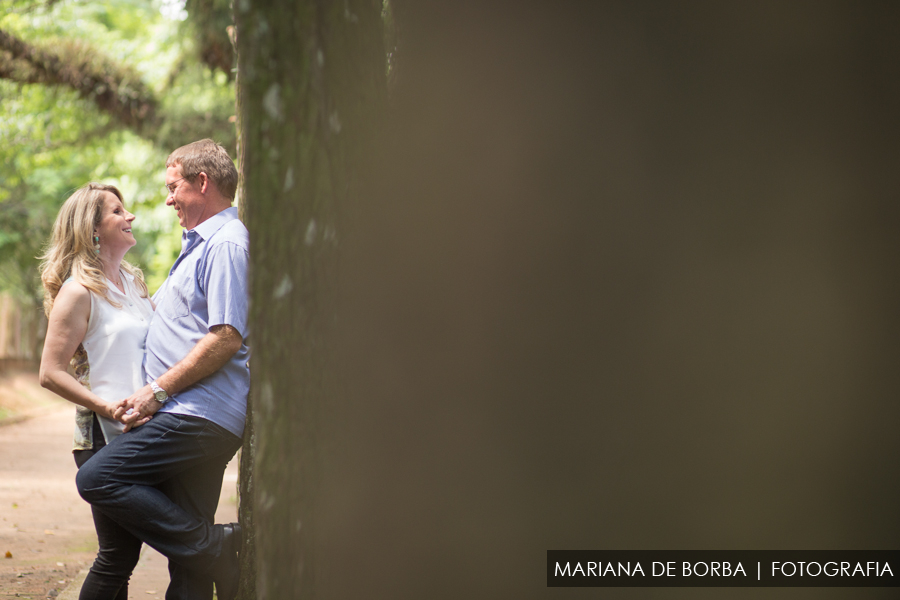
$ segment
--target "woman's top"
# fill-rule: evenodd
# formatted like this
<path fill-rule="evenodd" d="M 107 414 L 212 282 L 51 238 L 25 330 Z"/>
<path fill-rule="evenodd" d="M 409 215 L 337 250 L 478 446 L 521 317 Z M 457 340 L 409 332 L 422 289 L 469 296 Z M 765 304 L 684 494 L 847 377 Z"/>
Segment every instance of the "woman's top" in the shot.
<path fill-rule="evenodd" d="M 107 280 L 108 296 L 122 306 L 118 309 L 102 297 L 91 292 L 91 309 L 86 333 L 71 362 L 75 372 L 75 378 L 88 389 L 107 402 L 116 402 L 126 398 L 145 385 L 143 365 L 145 341 L 153 311 L 149 298 L 140 298 L 133 276 L 121 270 L 119 274 L 126 293 L 121 292 L 111 281 Z M 93 449 L 93 421 L 96 413 L 87 408 L 77 405 L 74 450 Z M 99 417 L 106 444 L 123 431 L 124 424 L 104 417 Z"/>

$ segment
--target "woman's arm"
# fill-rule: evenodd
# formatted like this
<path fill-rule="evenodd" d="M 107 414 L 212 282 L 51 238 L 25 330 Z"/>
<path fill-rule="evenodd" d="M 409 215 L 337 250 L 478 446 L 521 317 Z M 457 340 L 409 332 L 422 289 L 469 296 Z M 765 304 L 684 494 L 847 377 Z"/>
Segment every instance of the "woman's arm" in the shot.
<path fill-rule="evenodd" d="M 113 418 L 114 407 L 80 384 L 67 370 L 68 364 L 83 340 L 87 330 L 91 306 L 90 292 L 80 284 L 73 282 L 62 287 L 56 298 L 48 320 L 48 327 L 40 365 L 40 382 L 43 387 L 74 403 L 85 407 L 105 417 Z"/>

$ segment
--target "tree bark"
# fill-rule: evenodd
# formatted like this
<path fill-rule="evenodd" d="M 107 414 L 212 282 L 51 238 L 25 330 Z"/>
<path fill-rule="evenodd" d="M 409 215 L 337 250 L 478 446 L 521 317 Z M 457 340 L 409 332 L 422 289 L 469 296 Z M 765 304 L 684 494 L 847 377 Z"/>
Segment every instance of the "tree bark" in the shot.
<path fill-rule="evenodd" d="M 359 360 L 345 370 L 353 419 L 343 427 L 340 468 L 330 461 L 323 429 L 332 398 L 325 353 L 330 300 L 321 287 L 333 265 L 317 234 L 305 245 L 307 225 L 336 209 L 311 191 L 289 202 L 282 188 L 319 172 L 314 161 L 302 172 L 278 136 L 293 135 L 302 150 L 320 151 L 313 133 L 288 123 L 315 110 L 316 96 L 285 109 L 288 83 L 277 74 L 264 81 L 244 116 L 271 123 L 268 136 L 249 146 L 252 201 L 254 248 L 254 385 L 258 386 L 260 514 L 261 598 L 312 596 L 377 599 L 559 598 L 543 581 L 545 553 L 550 548 L 889 547 L 900 529 L 890 498 L 898 493 L 891 458 L 900 454 L 895 430 L 900 291 L 889 276 L 899 269 L 896 189 L 897 85 L 896 9 L 885 4 L 824 4 L 811 21 L 804 5 L 628 2 L 576 3 L 464 3 L 411 3 L 404 18 L 402 70 L 391 100 L 398 112 L 395 195 L 366 195 L 352 238 L 341 237 L 341 272 L 356 294 L 340 314 Z M 294 18 L 287 13 L 247 27 L 261 46 Z M 306 49 L 292 62 L 298 76 L 311 70 Z M 695 590 L 667 590 L 667 598 L 692 598 Z M 602 593 L 605 598 L 636 597 L 625 588 Z"/>
<path fill-rule="evenodd" d="M 243 547 L 240 558 L 241 573 L 238 600 L 255 600 L 257 579 L 256 562 L 256 537 L 255 512 L 253 498 L 254 481 L 253 474 L 253 465 L 256 453 L 256 439 L 252 405 L 252 400 L 248 400 L 248 408 L 245 423 L 244 439 L 241 450 L 239 467 L 238 500 L 239 521 L 243 529 Z M 236 89 L 237 143 L 238 164 L 241 166 L 246 162 L 245 147 L 241 134 L 242 130 L 241 121 L 243 100 L 239 84 Z M 238 207 L 239 217 L 243 222 L 247 223 L 247 210 L 245 180 L 242 167 L 239 172 L 238 197 Z M 237 42 L 232 36 L 232 43 Z M 237 30 L 232 29 L 232 34 Z"/>
<path fill-rule="evenodd" d="M 328 416 L 343 398 L 334 352 L 335 303 L 339 250 L 345 214 L 355 201 L 359 182 L 359 160 L 385 98 L 385 74 L 380 2 L 371 0 L 258 2 L 237 0 L 235 7 L 238 55 L 241 135 L 247 224 L 251 237 L 252 282 L 251 321 L 253 351 L 252 415 L 257 437 L 253 482 L 258 597 L 263 598 L 309 598 L 317 596 L 318 492 L 332 448 L 327 433 Z"/>

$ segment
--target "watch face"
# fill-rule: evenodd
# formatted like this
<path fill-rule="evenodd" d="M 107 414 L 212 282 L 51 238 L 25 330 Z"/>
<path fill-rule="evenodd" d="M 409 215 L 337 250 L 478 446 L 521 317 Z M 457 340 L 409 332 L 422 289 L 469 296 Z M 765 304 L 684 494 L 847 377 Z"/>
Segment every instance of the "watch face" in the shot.
<path fill-rule="evenodd" d="M 156 401 L 164 404 L 168 396 L 166 391 L 163 390 L 155 381 L 150 384 Z"/>

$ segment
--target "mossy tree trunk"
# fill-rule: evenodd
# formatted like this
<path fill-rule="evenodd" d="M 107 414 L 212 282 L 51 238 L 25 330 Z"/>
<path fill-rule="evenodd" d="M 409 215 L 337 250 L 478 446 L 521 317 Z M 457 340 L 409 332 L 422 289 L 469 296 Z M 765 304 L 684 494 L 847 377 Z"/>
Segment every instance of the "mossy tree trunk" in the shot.
<path fill-rule="evenodd" d="M 317 491 L 330 445 L 321 425 L 330 409 L 341 402 L 342 391 L 336 371 L 333 348 L 338 257 L 344 217 L 359 190 L 358 162 L 385 100 L 385 69 L 380 0 L 347 0 L 339 2 L 283 0 L 267 2 L 236 0 L 234 8 L 237 33 L 243 185 L 246 221 L 251 237 L 252 419 L 257 441 L 252 475 L 253 525 L 248 540 L 256 558 L 256 592 L 260 598 L 310 598 L 316 595 Z M 246 584 L 241 598 L 253 597 Z"/>
<path fill-rule="evenodd" d="M 244 538 L 241 556 L 241 574 L 238 598 L 242 600 L 254 600 L 256 596 L 256 544 L 253 493 L 254 480 L 253 475 L 253 466 L 256 444 L 255 427 L 252 410 L 248 410 L 246 416 L 243 445 L 240 452 L 239 477 L 237 489 L 239 520 L 242 525 Z M 247 210 L 245 180 L 240 172 L 238 188 L 238 205 L 239 217 L 243 222 L 247 222 Z M 243 165 L 245 161 L 245 147 L 241 134 L 242 129 L 240 120 L 237 121 L 237 144 L 238 164 Z M 239 119 L 241 115 L 242 97 L 239 85 L 236 95 L 236 113 Z"/>

